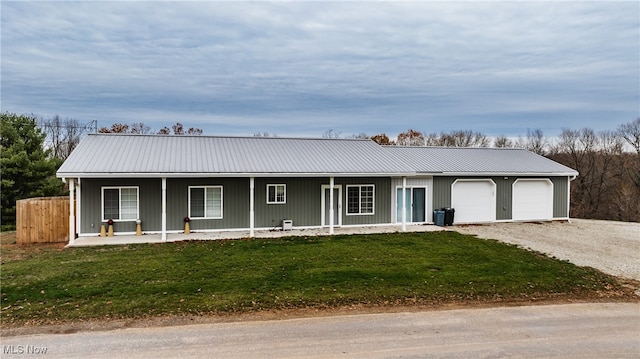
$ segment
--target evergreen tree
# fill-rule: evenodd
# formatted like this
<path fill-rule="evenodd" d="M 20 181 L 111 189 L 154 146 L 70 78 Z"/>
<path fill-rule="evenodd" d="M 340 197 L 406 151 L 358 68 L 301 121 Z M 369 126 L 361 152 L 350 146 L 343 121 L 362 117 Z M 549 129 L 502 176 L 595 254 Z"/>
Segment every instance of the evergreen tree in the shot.
<path fill-rule="evenodd" d="M 62 195 L 66 192 L 63 183 L 55 177 L 56 171 L 63 161 L 54 157 L 49 157 L 49 151 L 43 146 L 46 135 L 37 126 L 36 117 L 5 112 L 0 114 L 1 121 L 0 126 L 0 148 L 1 156 L 0 160 L 1 186 L 1 209 L 2 229 L 8 229 L 15 228 L 16 214 L 16 200 L 34 197 Z"/>

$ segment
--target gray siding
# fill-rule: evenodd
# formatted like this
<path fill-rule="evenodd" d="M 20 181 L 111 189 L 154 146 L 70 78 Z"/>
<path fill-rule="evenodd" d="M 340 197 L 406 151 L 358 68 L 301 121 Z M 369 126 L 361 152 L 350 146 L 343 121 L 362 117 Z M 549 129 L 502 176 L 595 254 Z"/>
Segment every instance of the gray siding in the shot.
<path fill-rule="evenodd" d="M 553 214 L 554 218 L 568 218 L 569 216 L 568 200 L 569 182 L 569 177 L 551 177 L 550 179 L 552 182 L 554 187 L 553 210 Z"/>
<path fill-rule="evenodd" d="M 328 179 L 318 178 L 255 178 L 255 228 L 276 227 L 280 227 L 282 219 L 287 219 L 292 220 L 294 226 L 319 226 L 321 221 L 321 186 L 324 182 L 328 183 Z M 286 184 L 286 204 L 267 204 L 267 184 Z"/>
<path fill-rule="evenodd" d="M 512 220 L 512 186 L 516 179 L 521 178 L 548 178 L 546 177 L 487 177 L 492 179 L 496 184 L 496 220 Z M 488 178 L 486 177 L 469 176 L 471 177 L 434 177 L 433 182 L 433 208 L 451 207 L 451 186 L 456 179 L 461 178 L 467 179 L 482 178 Z M 567 217 L 567 203 L 568 177 L 548 177 L 552 182 L 554 187 L 553 210 L 553 214 L 554 218 L 563 218 Z"/>
<path fill-rule="evenodd" d="M 167 180 L 167 231 L 184 229 L 184 218 L 189 214 L 188 199 L 188 190 L 189 186 L 222 186 L 223 218 L 219 219 L 193 219 L 190 223 L 191 230 L 216 229 L 224 229 L 249 228 L 249 178 L 198 178 L 170 179 Z"/>
<path fill-rule="evenodd" d="M 391 223 L 391 178 L 337 178 L 334 182 L 343 186 L 342 199 L 342 225 L 357 225 L 376 224 Z M 346 215 L 347 207 L 347 193 L 346 186 L 351 184 L 366 185 L 373 184 L 375 187 L 375 207 L 373 215 Z"/>
<path fill-rule="evenodd" d="M 267 227 L 279 227 L 283 218 L 292 220 L 294 226 L 320 226 L 322 215 L 322 185 L 329 185 L 329 178 L 255 178 L 255 224 L 256 228 Z M 391 178 L 335 178 L 334 184 L 342 186 L 342 225 L 348 225 L 390 223 L 391 218 L 389 210 L 391 206 Z M 347 194 L 346 185 L 364 185 L 373 184 L 375 188 L 375 207 L 373 215 L 346 215 Z M 286 204 L 266 204 L 266 190 L 267 184 L 286 184 Z"/>
<path fill-rule="evenodd" d="M 142 227 L 143 231 L 161 231 L 161 179 L 81 179 L 80 230 L 81 233 L 99 233 L 102 220 L 102 187 L 107 186 L 135 186 L 139 187 L 139 214 L 142 221 Z M 116 222 L 114 225 L 114 231 L 119 232 L 135 232 L 137 226 L 133 220 L 126 222 Z"/>
<path fill-rule="evenodd" d="M 294 226 L 321 226 L 322 193 L 321 186 L 329 184 L 329 178 L 255 178 L 255 228 L 279 227 L 283 219 L 293 220 Z M 191 219 L 190 226 L 192 230 L 249 228 L 249 178 L 190 178 L 176 179 L 168 178 L 167 183 L 167 231 L 183 230 L 184 226 L 183 219 L 189 214 L 188 199 L 188 186 L 223 186 L 223 219 Z M 137 186 L 139 190 L 139 208 L 143 231 L 161 231 L 162 207 L 162 192 L 161 179 L 82 179 L 81 184 L 81 233 L 99 233 L 101 222 L 101 189 L 105 186 Z M 391 223 L 391 178 L 335 178 L 335 185 L 342 185 L 342 225 Z M 375 188 L 375 213 L 371 215 L 346 215 L 346 186 L 351 184 L 373 184 Z M 267 184 L 286 184 L 286 204 L 267 204 L 266 192 Z M 116 223 L 113 229 L 117 232 L 135 232 L 135 221 Z"/>

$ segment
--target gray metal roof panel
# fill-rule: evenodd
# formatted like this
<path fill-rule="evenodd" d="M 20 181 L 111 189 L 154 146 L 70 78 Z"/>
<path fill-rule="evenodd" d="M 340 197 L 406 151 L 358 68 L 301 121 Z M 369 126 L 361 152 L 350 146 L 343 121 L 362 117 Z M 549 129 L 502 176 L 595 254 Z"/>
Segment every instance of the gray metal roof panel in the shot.
<path fill-rule="evenodd" d="M 238 137 L 95 134 L 84 138 L 58 171 L 59 177 L 70 177 L 75 175 L 160 174 L 301 174 L 414 174 L 411 167 L 370 140 Z"/>
<path fill-rule="evenodd" d="M 544 174 L 577 175 L 576 171 L 568 167 L 524 149 L 484 148 L 427 147 L 384 146 L 384 148 L 409 164 L 416 172 L 438 174 L 442 173 L 471 174 Z"/>

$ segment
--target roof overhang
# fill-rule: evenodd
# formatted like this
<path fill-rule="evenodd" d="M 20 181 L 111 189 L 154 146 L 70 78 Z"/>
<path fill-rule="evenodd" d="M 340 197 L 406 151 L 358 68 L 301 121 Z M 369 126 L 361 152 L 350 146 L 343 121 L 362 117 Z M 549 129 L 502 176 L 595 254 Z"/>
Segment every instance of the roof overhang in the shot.
<path fill-rule="evenodd" d="M 332 173 L 327 172 L 319 173 L 172 173 L 87 173 L 68 173 L 58 172 L 56 177 L 63 178 L 226 178 L 274 177 L 309 177 L 307 178 L 316 177 L 402 177 L 400 176 L 412 177 L 418 174 L 414 172 L 382 173 L 350 173 L 346 172 Z"/>
<path fill-rule="evenodd" d="M 578 176 L 578 172 L 440 172 L 436 173 L 424 173 L 425 175 L 438 176 L 444 176 L 467 177 L 471 176 L 494 177 L 561 177 L 571 177 Z"/>

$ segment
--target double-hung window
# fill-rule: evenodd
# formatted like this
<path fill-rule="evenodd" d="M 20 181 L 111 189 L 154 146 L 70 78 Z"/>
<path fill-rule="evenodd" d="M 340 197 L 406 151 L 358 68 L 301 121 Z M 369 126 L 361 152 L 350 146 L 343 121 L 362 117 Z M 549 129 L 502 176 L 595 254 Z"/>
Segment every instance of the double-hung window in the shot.
<path fill-rule="evenodd" d="M 286 184 L 267 184 L 267 204 L 286 204 Z"/>
<path fill-rule="evenodd" d="M 191 186 L 189 189 L 189 217 L 193 219 L 203 218 L 210 219 L 219 219 L 223 218 L 223 195 L 222 186 Z"/>
<path fill-rule="evenodd" d="M 347 215 L 369 215 L 374 214 L 374 185 L 347 185 Z"/>
<path fill-rule="evenodd" d="M 138 187 L 102 187 L 102 217 L 104 221 L 111 219 L 115 221 L 132 221 L 139 218 L 139 191 Z"/>

